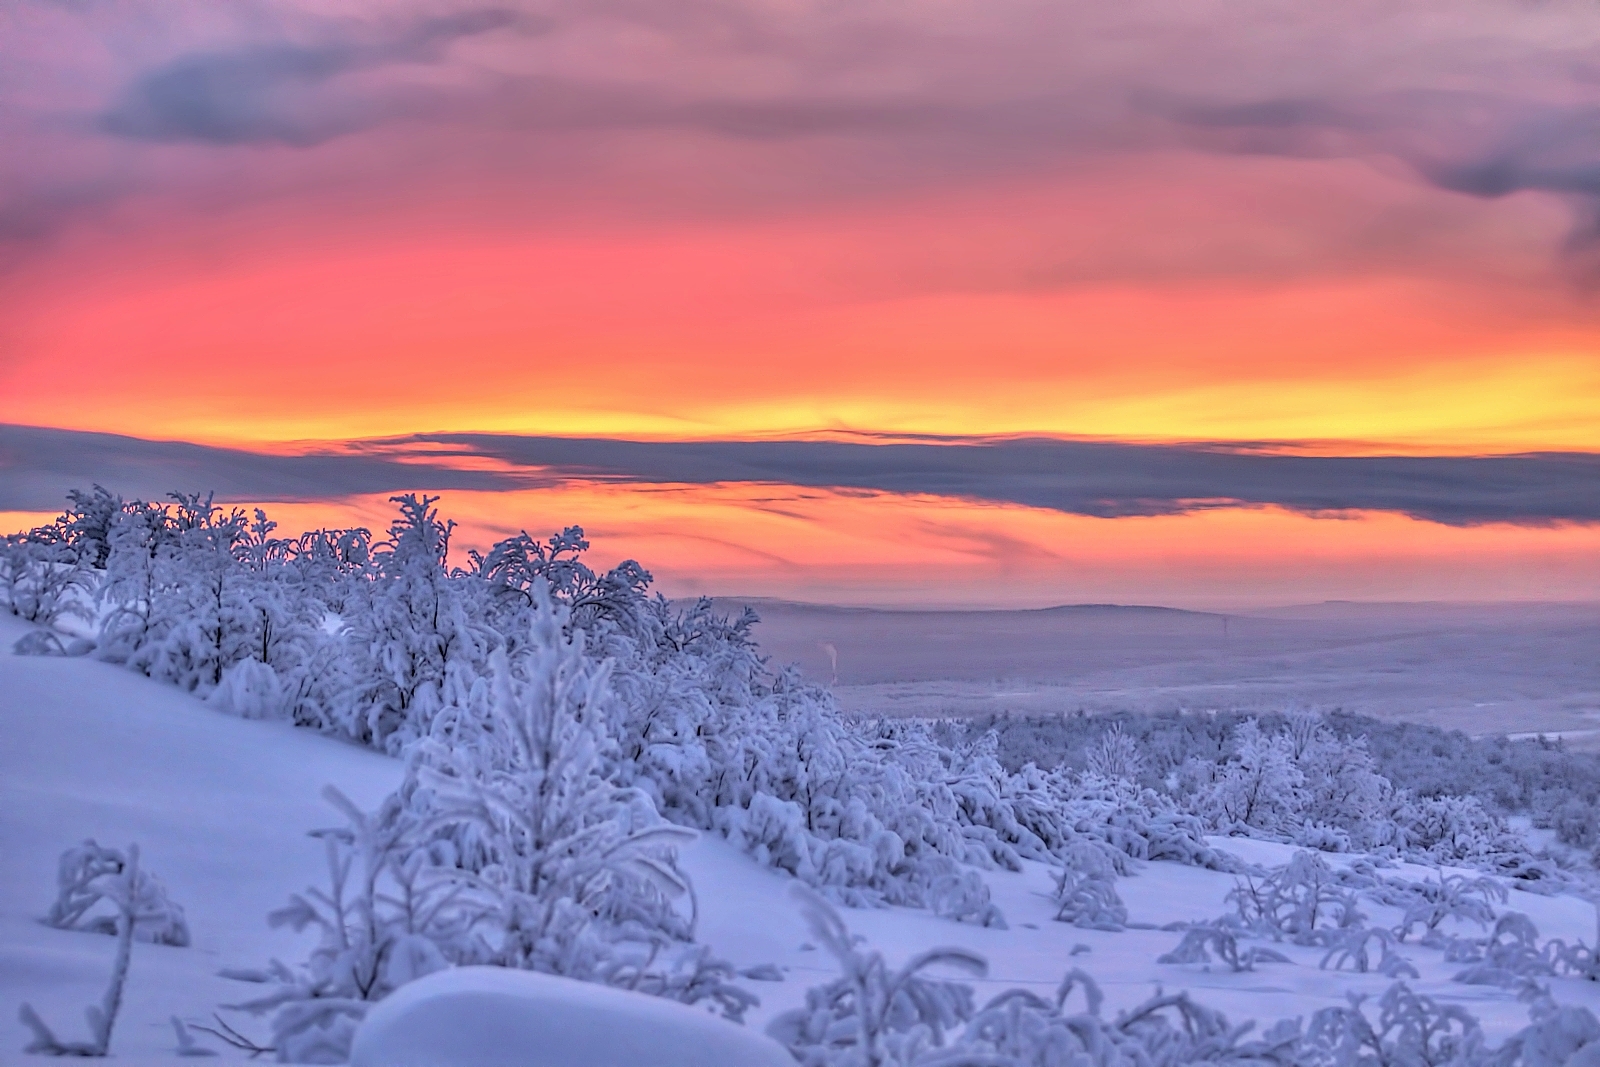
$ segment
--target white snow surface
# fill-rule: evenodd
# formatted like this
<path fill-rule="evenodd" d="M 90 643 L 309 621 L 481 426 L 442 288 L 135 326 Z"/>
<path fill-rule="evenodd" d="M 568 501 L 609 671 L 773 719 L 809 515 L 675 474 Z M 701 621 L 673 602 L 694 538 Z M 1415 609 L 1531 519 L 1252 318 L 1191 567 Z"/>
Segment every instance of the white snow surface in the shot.
<path fill-rule="evenodd" d="M 429 975 L 401 988 L 373 1009 L 358 1031 L 351 1051 L 351 1067 L 463 1067 L 639 1067 L 784 1067 L 795 1062 L 785 1048 L 762 1034 L 673 1001 L 556 976 L 471 965 Z"/>
<path fill-rule="evenodd" d="M 83 1008 L 101 997 L 116 944 L 111 936 L 51 929 L 41 921 L 55 895 L 56 863 L 62 851 L 88 837 L 110 846 L 141 845 L 143 861 L 187 912 L 194 943 L 186 948 L 136 943 L 123 1011 L 112 1038 L 112 1053 L 123 1064 L 172 1063 L 176 1047 L 170 1016 L 206 1023 L 221 1006 L 257 997 L 263 987 L 218 976 L 219 969 L 261 967 L 274 957 L 297 964 L 311 947 L 310 936 L 269 928 L 264 917 L 294 892 L 324 881 L 322 845 L 307 832 L 340 823 L 318 793 L 331 782 L 361 805 L 373 806 L 400 782 L 400 762 L 287 724 L 232 718 L 173 688 L 91 659 L 14 656 L 8 650 L 27 628 L 11 618 L 0 623 L 0 887 L 0 1062 L 19 1063 L 27 1035 L 15 1019 L 27 1000 L 64 1039 L 83 1037 Z M 1245 973 L 1155 962 L 1182 934 L 1152 929 L 1100 932 L 1055 922 L 1050 868 L 1028 863 L 1022 872 L 983 872 L 1011 927 L 1006 930 L 965 925 L 913 909 L 846 910 L 844 920 L 894 964 L 937 944 L 968 948 L 989 957 L 989 976 L 974 980 L 979 1000 L 1020 985 L 1049 995 L 1069 967 L 1080 966 L 1102 983 L 1110 1013 L 1142 1001 L 1158 987 L 1187 990 L 1234 1020 L 1271 1021 L 1345 1003 L 1346 992 L 1380 993 L 1391 983 L 1385 976 L 1320 970 L 1321 950 L 1275 945 L 1293 961 Z M 746 1025 L 758 1034 L 773 1015 L 803 1003 L 806 990 L 837 975 L 833 961 L 811 945 L 785 875 L 760 867 L 726 842 L 704 834 L 682 857 L 701 898 L 700 939 L 741 968 L 776 963 L 785 979 L 747 983 L 763 1000 Z M 1133 922 L 1156 924 L 1221 916 L 1232 875 L 1154 861 L 1116 882 Z M 1400 947 L 1422 973 L 1414 988 L 1479 1014 L 1490 1040 L 1500 1040 L 1527 1023 L 1526 1007 L 1505 990 L 1450 982 L 1457 969 L 1436 951 L 1409 944 Z M 1509 907 L 1528 913 L 1544 938 L 1595 941 L 1595 908 L 1579 899 L 1514 893 Z M 1600 984 L 1559 977 L 1549 982 L 1557 1001 L 1600 1011 Z M 1283 863 L 1294 850 L 1265 841 L 1215 840 L 1251 863 Z M 248 1033 L 265 1036 L 263 1020 L 222 1012 Z M 197 1034 L 226 1060 L 244 1055 Z M 1397 919 L 1371 905 L 1374 922 Z M 1403 873 L 1420 879 L 1434 872 L 1413 867 Z"/>

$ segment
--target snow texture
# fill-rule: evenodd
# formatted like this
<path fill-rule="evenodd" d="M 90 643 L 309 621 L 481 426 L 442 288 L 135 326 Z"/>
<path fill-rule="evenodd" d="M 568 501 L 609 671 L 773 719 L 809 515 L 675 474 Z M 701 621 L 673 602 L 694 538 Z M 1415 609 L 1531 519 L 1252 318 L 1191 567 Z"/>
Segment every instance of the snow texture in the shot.
<path fill-rule="evenodd" d="M 762 1035 L 696 1009 L 635 993 L 554 976 L 490 967 L 463 967 L 418 979 L 373 1009 L 356 1033 L 350 1061 L 353 1067 L 636 1067 L 793 1067 L 793 1060 L 781 1046 Z"/>

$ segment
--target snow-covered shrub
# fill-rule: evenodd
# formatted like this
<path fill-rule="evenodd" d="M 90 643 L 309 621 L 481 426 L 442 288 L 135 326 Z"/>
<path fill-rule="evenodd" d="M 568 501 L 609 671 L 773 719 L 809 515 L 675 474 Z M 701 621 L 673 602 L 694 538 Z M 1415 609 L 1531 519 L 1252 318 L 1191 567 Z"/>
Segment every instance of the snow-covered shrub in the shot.
<path fill-rule="evenodd" d="M 988 970 L 984 958 L 959 948 L 937 948 L 920 953 L 893 970 L 880 953 L 860 948 L 839 916 L 820 895 L 797 886 L 794 891 L 812 934 L 834 958 L 842 973 L 838 979 L 807 991 L 806 1006 L 783 1013 L 771 1022 L 766 1031 L 789 1049 L 804 1067 L 886 1067 L 912 1064 L 945 1045 L 946 1037 L 974 1015 L 973 990 L 963 983 L 927 977 L 923 972 L 932 967 L 951 968 L 980 976 Z"/>
<path fill-rule="evenodd" d="M 1526 844 L 1509 829 L 1504 819 L 1489 813 L 1475 796 L 1449 796 L 1422 798 L 1403 792 L 1395 800 L 1387 816 L 1387 825 L 1393 827 L 1395 845 L 1405 852 L 1426 857 L 1433 862 L 1447 864 L 1485 863 L 1502 855 L 1526 852 Z"/>
<path fill-rule="evenodd" d="M 483 673 L 484 655 L 491 641 L 483 625 L 470 617 L 464 579 L 446 570 L 453 523 L 440 520 L 433 497 L 409 494 L 392 498 L 401 510 L 385 541 L 374 547 L 370 580 L 360 585 L 360 600 L 350 612 L 348 643 L 353 678 L 349 705 L 340 715 L 346 732 L 355 739 L 393 753 L 429 733 L 434 716 L 453 698 L 452 685 L 463 692 Z"/>
<path fill-rule="evenodd" d="M 1099 1013 L 1101 996 L 1091 977 L 1076 969 L 1066 975 L 1052 1003 L 1027 990 L 1011 990 L 993 999 L 976 1015 L 960 1039 L 944 1057 L 929 1058 L 928 1065 L 1022 1065 L 1026 1067 L 1055 1067 L 1062 1064 L 1094 1064 L 1106 1067 L 1177 1067 L 1194 1063 L 1286 1065 L 1297 1062 L 1301 1035 L 1297 1020 L 1278 1023 L 1253 1042 L 1244 1040 L 1252 1025 L 1233 1026 L 1222 1013 L 1194 1002 L 1187 994 L 1159 994 L 1107 1021 Z M 1070 1015 L 1065 1007 L 1073 989 L 1081 987 L 1085 991 L 1087 1011 Z"/>
<path fill-rule="evenodd" d="M 1337 932 L 1361 926 L 1365 917 L 1358 907 L 1355 892 L 1344 885 L 1320 854 L 1298 851 L 1286 865 L 1275 869 L 1259 881 L 1252 877 L 1242 878 L 1226 898 L 1235 906 L 1238 921 L 1242 927 L 1276 939 L 1285 938 L 1302 945 L 1327 945 Z"/>
<path fill-rule="evenodd" d="M 63 853 L 58 864 L 57 896 L 46 917 L 47 924 L 56 928 L 81 930 L 116 935 L 127 917 L 133 916 L 135 938 L 149 942 L 180 947 L 190 944 L 190 933 L 182 907 L 170 899 L 163 883 L 154 874 L 138 868 L 132 853 L 99 845 L 91 838 Z"/>
<path fill-rule="evenodd" d="M 121 1003 L 137 927 L 143 921 L 148 929 L 157 928 L 166 917 L 163 913 L 147 914 L 143 909 L 150 896 L 147 888 L 155 883 L 140 872 L 138 845 L 131 845 L 125 854 L 116 853 L 117 871 L 101 870 L 90 880 L 98 882 L 98 894 L 114 901 L 119 909 L 113 927 L 119 941 L 107 988 L 100 1004 L 87 1007 L 86 1012 L 91 1038 L 83 1042 L 61 1041 L 28 1003 L 24 1002 L 19 1011 L 20 1020 L 34 1036 L 24 1051 L 44 1055 L 100 1058 L 108 1055 L 112 1031 Z M 90 867 L 109 868 L 111 857 L 99 855 L 113 850 L 102 850 L 89 841 L 84 848 L 94 847 Z"/>
<path fill-rule="evenodd" d="M 12 654 L 24 656 L 80 656 L 89 654 L 95 647 L 94 641 L 82 638 L 65 638 L 59 633 L 49 630 L 32 630 L 25 634 L 12 645 Z"/>
<path fill-rule="evenodd" d="M 1241 949 L 1238 940 L 1239 931 L 1225 919 L 1191 926 L 1184 933 L 1184 937 L 1174 949 L 1158 957 L 1156 962 L 1166 964 L 1210 964 L 1213 953 L 1235 973 L 1254 970 L 1257 963 L 1288 963 L 1288 958 L 1277 951 L 1258 946 Z"/>
<path fill-rule="evenodd" d="M 114 516 L 107 527 L 106 542 L 108 549 L 104 578 L 98 591 L 102 609 L 99 628 L 99 652 L 102 659 L 134 667 L 134 658 L 151 638 L 157 596 L 156 557 L 165 545 L 169 515 L 163 506 L 139 504 L 125 507 Z"/>
<path fill-rule="evenodd" d="M 319 832 L 326 854 L 329 884 L 292 895 L 289 904 L 268 916 L 271 925 L 319 931 L 319 943 L 304 966 L 294 970 L 275 960 L 267 971 L 232 975 L 274 984 L 272 992 L 236 1006 L 256 1014 L 271 1014 L 272 1047 L 283 1062 L 344 1062 L 356 1026 L 370 1004 L 412 979 L 478 955 L 472 927 L 476 909 L 464 896 L 464 887 L 414 846 L 416 824 L 398 794 L 389 797 L 375 813 L 364 813 L 331 786 L 323 794 L 346 817 L 346 827 Z"/>
<path fill-rule="evenodd" d="M 1524 913 L 1508 911 L 1500 916 L 1490 934 L 1482 938 L 1453 937 L 1439 941 L 1446 962 L 1467 963 L 1471 965 L 1454 975 L 1454 980 L 1470 984 L 1494 985 L 1518 990 L 1525 995 L 1537 993 L 1540 988 L 1536 979 L 1564 975 L 1593 980 L 1600 974 L 1600 960 L 1594 948 L 1580 940 L 1570 945 L 1560 939 L 1552 939 L 1540 945 L 1537 927 Z"/>
<path fill-rule="evenodd" d="M 1003 929 L 1008 928 L 1001 910 L 992 902 L 990 889 L 986 881 L 975 871 L 958 867 L 952 860 L 948 874 L 934 878 L 926 894 L 927 906 L 934 914 L 959 921 L 970 921 L 982 926 Z"/>
<path fill-rule="evenodd" d="M 1520 1064 L 1524 1067 L 1563 1067 L 1592 1061 L 1596 1051 L 1600 1049 L 1600 1022 L 1588 1009 L 1559 1006 L 1547 997 L 1541 996 L 1535 999 L 1530 1009 L 1531 1024 L 1508 1040 L 1495 1054 L 1495 1060 L 1502 1064 Z M 1582 1058 L 1574 1058 L 1579 1050 L 1589 1050 Z"/>
<path fill-rule="evenodd" d="M 1563 801 L 1550 812 L 1548 819 L 1549 824 L 1563 843 L 1579 847 L 1591 849 L 1600 844 L 1600 809 L 1592 802 L 1576 796 L 1572 796 Z"/>
<path fill-rule="evenodd" d="M 251 658 L 239 661 L 224 670 L 218 685 L 205 699 L 208 705 L 227 714 L 250 719 L 276 719 L 286 717 L 291 713 L 292 696 L 277 673 L 269 663 Z"/>
<path fill-rule="evenodd" d="M 1288 836 L 1294 845 L 1324 852 L 1340 853 L 1351 852 L 1353 845 L 1350 834 L 1341 828 L 1320 822 L 1306 822 L 1295 828 Z"/>
<path fill-rule="evenodd" d="M 817 895 L 797 889 L 814 936 L 838 959 L 841 977 L 808 991 L 806 1005 L 776 1017 L 767 1029 L 807 1067 L 1053 1067 L 1069 1064 L 1093 1064 L 1099 1067 L 1174 1067 L 1196 1063 L 1302 1063 L 1304 1041 L 1298 1023 L 1278 1024 L 1256 1041 L 1243 1040 L 1250 1026 L 1232 1026 L 1222 1014 L 1192 1001 L 1186 994 L 1156 996 L 1108 1021 L 1100 1016 L 1102 994 L 1093 979 L 1079 969 L 1068 972 L 1052 1000 L 1020 988 L 1004 992 L 977 1009 L 970 985 L 926 976 L 927 968 L 943 965 L 980 975 L 987 969 L 983 959 L 963 950 L 937 949 L 919 954 L 893 970 L 879 953 L 859 946 L 832 908 Z M 1069 999 L 1081 989 L 1086 1005 L 1082 1012 L 1068 1011 Z"/>
<path fill-rule="evenodd" d="M 564 958 L 563 929 L 581 925 L 578 916 L 630 923 L 648 935 L 670 937 L 691 932 L 672 909 L 671 900 L 688 895 L 688 883 L 677 867 L 673 846 L 692 838 L 692 832 L 662 822 L 647 795 L 613 783 L 606 768 L 615 757 L 615 743 L 607 732 L 610 666 L 584 656 L 584 632 L 564 633 L 565 609 L 553 608 L 541 584 L 535 587 L 534 632 L 518 654 L 496 650 L 491 657 L 492 681 L 476 686 L 466 703 L 443 709 L 414 753 L 407 786 L 415 789 L 415 805 L 455 849 L 457 861 L 492 900 L 503 939 L 493 950 L 501 964 L 562 973 L 577 963 Z"/>
<path fill-rule="evenodd" d="M 1193 803 L 1223 831 L 1278 830 L 1290 827 L 1305 801 L 1305 776 L 1293 759 L 1293 741 L 1285 734 L 1267 734 L 1256 719 L 1248 719 L 1234 731 L 1232 758 L 1222 764 L 1192 758 L 1180 772 L 1180 778 L 1191 792 Z"/>
<path fill-rule="evenodd" d="M 579 557 L 590 547 L 581 527 L 571 526 L 541 542 L 525 532 L 497 543 L 485 554 L 469 551 L 470 566 L 465 573 L 480 580 L 487 588 L 492 620 L 501 631 L 514 636 L 527 628 L 518 616 L 534 608 L 533 587 L 541 583 L 552 598 L 566 606 L 572 626 L 590 631 L 617 628 L 636 637 L 649 632 L 680 652 L 699 635 L 692 626 L 670 634 L 665 622 L 666 604 L 650 606 L 644 595 L 652 576 L 631 559 L 603 575 L 592 570 Z M 690 613 L 702 620 L 711 617 L 709 602 L 704 600 Z"/>
<path fill-rule="evenodd" d="M 1291 715 L 1283 734 L 1288 740 L 1290 758 L 1303 777 L 1302 806 L 1299 813 L 1301 843 L 1329 851 L 1350 851 L 1352 841 L 1365 846 L 1380 829 L 1374 824 L 1383 817 L 1385 801 L 1394 792 L 1390 781 L 1378 773 L 1365 736 L 1337 737 L 1322 717 L 1309 714 Z"/>
<path fill-rule="evenodd" d="M 52 539 L 39 530 L 25 534 L 10 535 L 0 540 L 0 606 L 27 621 L 50 627 L 68 618 L 90 619 L 88 604 L 95 577 L 94 572 L 80 562 L 76 550 L 64 542 Z"/>
<path fill-rule="evenodd" d="M 483 908 L 475 925 L 486 952 L 481 961 L 618 985 L 694 1003 L 709 1000 L 737 1019 L 756 999 L 732 983 L 733 968 L 694 945 L 693 888 L 677 864 L 675 848 L 694 835 L 661 819 L 648 795 L 613 781 L 618 747 L 605 728 L 611 714 L 610 664 L 586 657 L 584 632 L 570 627 L 567 608 L 551 603 L 542 580 L 534 585 L 529 634 L 514 654 L 499 648 L 490 655 L 491 679 L 476 684 L 464 702 L 442 708 L 434 717 L 430 734 L 414 748 L 403 792 L 434 850 L 447 849 L 451 866 L 470 883 Z M 675 906 L 685 899 L 691 907 L 686 917 Z"/>
<path fill-rule="evenodd" d="M 1395 929 L 1395 934 L 1403 941 L 1416 926 L 1422 929 L 1422 944 L 1434 944 L 1439 938 L 1439 928 L 1446 919 L 1473 923 L 1485 928 L 1495 921 L 1494 903 L 1506 903 L 1508 893 L 1500 883 L 1490 878 L 1461 875 L 1445 875 L 1441 869 L 1435 881 L 1411 882 L 1405 884 L 1414 896 L 1407 904 L 1404 916 Z"/>
<path fill-rule="evenodd" d="M 1089 774 L 1108 779 L 1134 781 L 1138 779 L 1144 761 L 1135 739 L 1123 730 L 1120 723 L 1114 723 L 1087 754 L 1086 765 Z"/>
<path fill-rule="evenodd" d="M 1443 1005 L 1431 997 L 1415 993 L 1403 982 L 1394 983 L 1379 999 L 1377 1021 L 1367 1018 L 1362 997 L 1353 997 L 1349 1007 L 1323 1009 L 1313 1016 L 1305 1039 L 1313 1061 L 1349 1067 L 1388 1067 L 1395 1064 L 1411 1067 L 1436 1067 L 1443 1064 L 1484 1065 L 1493 1062 L 1477 1019 L 1459 1005 Z"/>
<path fill-rule="evenodd" d="M 1513 911 L 1502 914 L 1491 933 L 1474 955 L 1471 965 L 1454 976 L 1454 980 L 1468 984 L 1530 989 L 1534 979 L 1556 975 L 1572 957 L 1564 942 L 1552 941 L 1541 948 L 1538 943 L 1538 929 L 1525 914 Z M 1457 957 L 1467 954 L 1457 949 Z"/>
<path fill-rule="evenodd" d="M 150 565 L 151 593 L 144 637 L 127 662 L 152 677 L 204 694 L 216 686 L 225 669 L 240 658 L 246 606 L 240 598 L 242 575 L 234 549 L 247 536 L 243 511 L 224 512 L 207 495 L 174 493 L 175 509 L 166 522 Z"/>
<path fill-rule="evenodd" d="M 97 485 L 92 492 L 72 491 L 67 511 L 51 523 L 32 530 L 0 537 L 0 608 L 48 628 L 70 618 L 91 621 L 93 593 L 106 558 L 105 527 L 123 503 Z"/>
<path fill-rule="evenodd" d="M 1333 935 L 1329 941 L 1329 948 L 1319 965 L 1325 969 L 1331 965 L 1335 970 L 1348 968 L 1359 973 L 1375 972 L 1391 978 L 1420 978 L 1414 966 L 1393 949 L 1396 939 L 1389 931 L 1379 928 L 1350 928 Z M 1375 961 L 1370 946 L 1377 945 L 1378 953 Z"/>
<path fill-rule="evenodd" d="M 1057 920 L 1081 927 L 1112 931 L 1121 930 L 1128 920 L 1127 910 L 1115 887 L 1116 871 L 1103 846 L 1083 840 L 1068 847 L 1064 868 L 1057 875 L 1055 898 L 1058 905 Z"/>

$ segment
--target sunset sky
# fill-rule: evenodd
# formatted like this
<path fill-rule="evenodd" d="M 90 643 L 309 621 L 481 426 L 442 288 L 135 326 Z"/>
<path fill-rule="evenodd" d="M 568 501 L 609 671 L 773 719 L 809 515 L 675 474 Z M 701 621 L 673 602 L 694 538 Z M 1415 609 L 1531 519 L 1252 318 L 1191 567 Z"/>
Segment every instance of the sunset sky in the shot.
<path fill-rule="evenodd" d="M 1074 0 L 592 0 L 579 4 L 34 1 L 0 9 L 0 520 L 13 530 L 57 509 L 65 488 L 98 481 L 129 496 L 196 488 L 271 509 L 286 525 L 383 524 L 391 492 L 439 490 L 465 545 L 577 523 L 589 530 L 597 563 L 636 556 L 668 593 L 717 592 L 861 603 L 1024 605 L 1103 601 L 1225 606 L 1345 599 L 1600 599 L 1600 11 L 1591 0 L 1196 0 L 1187 4 Z"/>

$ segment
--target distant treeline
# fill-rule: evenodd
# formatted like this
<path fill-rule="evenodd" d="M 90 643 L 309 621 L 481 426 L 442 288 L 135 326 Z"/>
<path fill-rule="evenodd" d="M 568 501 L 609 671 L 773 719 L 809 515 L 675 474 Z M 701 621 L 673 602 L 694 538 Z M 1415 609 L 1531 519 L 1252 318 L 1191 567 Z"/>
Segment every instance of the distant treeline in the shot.
<path fill-rule="evenodd" d="M 1531 815 L 1536 825 L 1555 829 L 1563 841 L 1586 848 L 1600 844 L 1600 820 L 1595 813 L 1600 797 L 1600 753 L 1571 751 L 1561 740 L 1542 738 L 1512 741 L 1503 736 L 1473 738 L 1462 732 L 1419 723 L 1390 721 L 1336 710 L 1320 717 L 1339 738 L 1364 738 L 1376 772 L 1421 797 L 1472 796 L 1496 813 Z M 1238 727 L 1253 718 L 1270 734 L 1289 728 L 1289 713 L 1198 712 L 1125 712 L 1095 715 L 987 716 L 949 723 L 944 727 L 951 741 L 974 739 L 993 731 L 998 738 L 998 760 L 1013 772 L 1027 763 L 1082 772 L 1108 732 L 1119 730 L 1133 740 L 1143 759 L 1138 771 L 1141 783 L 1155 789 L 1170 788 L 1172 777 L 1187 760 L 1198 758 L 1224 763 L 1233 751 Z"/>

